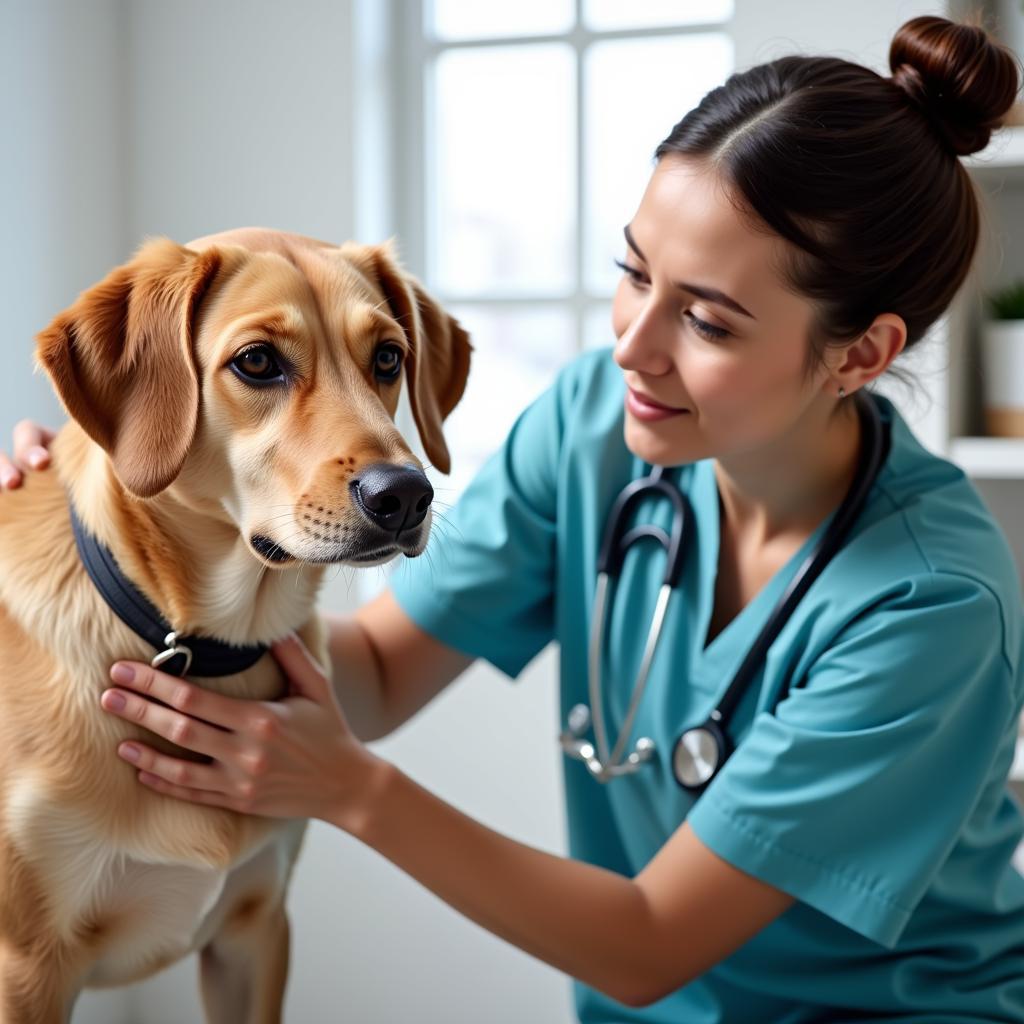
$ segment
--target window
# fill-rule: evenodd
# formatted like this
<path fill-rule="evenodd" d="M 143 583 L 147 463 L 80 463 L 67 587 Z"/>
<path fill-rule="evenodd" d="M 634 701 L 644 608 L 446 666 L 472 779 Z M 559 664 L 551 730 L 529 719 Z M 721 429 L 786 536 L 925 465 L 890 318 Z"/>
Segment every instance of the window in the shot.
<path fill-rule="evenodd" d="M 442 487 L 449 502 L 502 440 L 517 414 L 553 380 L 557 370 L 583 348 L 611 344 L 610 301 L 619 274 L 612 261 L 623 256 L 622 228 L 633 214 L 653 165 L 653 150 L 683 115 L 734 70 L 730 27 L 732 0 L 519 0 L 415 0 L 401 5 L 406 81 L 398 97 L 404 121 L 399 152 L 404 183 L 398 226 L 404 260 L 471 332 L 476 352 L 470 384 L 446 431 L 453 456 L 453 480 Z"/>

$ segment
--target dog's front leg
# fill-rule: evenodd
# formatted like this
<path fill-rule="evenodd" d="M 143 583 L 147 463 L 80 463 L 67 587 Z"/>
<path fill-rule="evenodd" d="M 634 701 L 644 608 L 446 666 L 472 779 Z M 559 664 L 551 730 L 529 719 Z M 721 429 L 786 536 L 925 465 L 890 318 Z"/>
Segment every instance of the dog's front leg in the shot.
<path fill-rule="evenodd" d="M 49 954 L 33 955 L 16 950 L 5 943 L 0 943 L 0 1024 L 67 1024 L 77 992 L 66 971 L 61 969 L 68 964 L 57 949 Z"/>
<path fill-rule="evenodd" d="M 200 952 L 201 991 L 208 1024 L 280 1024 L 289 956 L 289 925 L 283 904 L 279 902 L 269 906 L 256 902 L 242 906 L 205 947 Z"/>

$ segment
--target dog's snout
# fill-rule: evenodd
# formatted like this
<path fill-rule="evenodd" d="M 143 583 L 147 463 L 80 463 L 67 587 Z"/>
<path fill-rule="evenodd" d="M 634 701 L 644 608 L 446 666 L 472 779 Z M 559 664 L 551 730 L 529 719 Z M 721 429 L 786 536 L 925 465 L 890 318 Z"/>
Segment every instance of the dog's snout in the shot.
<path fill-rule="evenodd" d="M 387 463 L 376 463 L 365 468 L 350 484 L 350 490 L 356 505 L 374 524 L 396 533 L 418 526 L 425 519 L 433 497 L 433 490 L 424 472 L 413 465 L 400 466 Z"/>

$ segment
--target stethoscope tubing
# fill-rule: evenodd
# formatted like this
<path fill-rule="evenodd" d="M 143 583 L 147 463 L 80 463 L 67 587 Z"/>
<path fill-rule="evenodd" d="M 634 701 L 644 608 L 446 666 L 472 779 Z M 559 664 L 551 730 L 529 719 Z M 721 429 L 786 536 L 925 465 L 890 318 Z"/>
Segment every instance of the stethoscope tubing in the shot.
<path fill-rule="evenodd" d="M 662 583 L 645 644 L 643 655 L 627 712 L 620 729 L 614 749 L 609 754 L 605 717 L 600 704 L 601 696 L 600 690 L 603 626 L 605 603 L 609 581 L 608 572 L 600 572 L 598 577 L 589 643 L 589 676 L 588 683 L 591 708 L 601 708 L 592 714 L 598 757 L 602 763 L 615 767 L 620 764 L 646 685 L 650 669 L 660 636 L 672 588 L 668 583 Z"/>
<path fill-rule="evenodd" d="M 570 712 L 569 728 L 559 736 L 565 754 L 582 761 L 594 777 L 603 782 L 634 770 L 654 755 L 654 741 L 640 737 L 631 755 L 623 759 L 662 632 L 669 599 L 681 573 L 685 540 L 694 515 L 686 496 L 665 477 L 665 468 L 660 466 L 625 486 L 614 502 L 602 538 L 588 646 L 588 695 L 591 709 L 579 704 Z M 839 550 L 859 516 L 888 454 L 890 439 L 874 402 L 868 394 L 856 400 L 865 432 L 853 483 L 814 550 L 807 556 L 776 605 L 720 701 L 704 723 L 681 732 L 672 753 L 673 774 L 680 786 L 696 794 L 703 791 L 733 750 L 726 726 L 770 647 L 804 595 Z M 631 544 L 649 537 L 666 550 L 666 567 L 627 711 L 612 750 L 609 745 L 603 702 L 603 645 L 610 593 Z M 650 523 L 626 530 L 631 506 L 651 493 L 668 497 L 673 507 L 671 533 Z M 592 720 L 596 748 L 582 737 Z"/>

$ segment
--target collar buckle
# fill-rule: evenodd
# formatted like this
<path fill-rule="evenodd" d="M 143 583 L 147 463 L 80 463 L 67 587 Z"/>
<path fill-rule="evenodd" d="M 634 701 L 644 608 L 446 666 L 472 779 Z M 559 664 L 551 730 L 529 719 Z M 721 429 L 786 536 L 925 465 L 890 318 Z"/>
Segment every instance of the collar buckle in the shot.
<path fill-rule="evenodd" d="M 192 659 L 192 651 L 188 646 L 178 643 L 176 631 L 170 631 L 163 641 L 168 648 L 158 654 L 150 661 L 151 667 L 158 669 L 173 658 L 180 655 L 185 659 L 184 666 L 177 675 L 181 677 L 186 676 L 191 665 Z"/>

